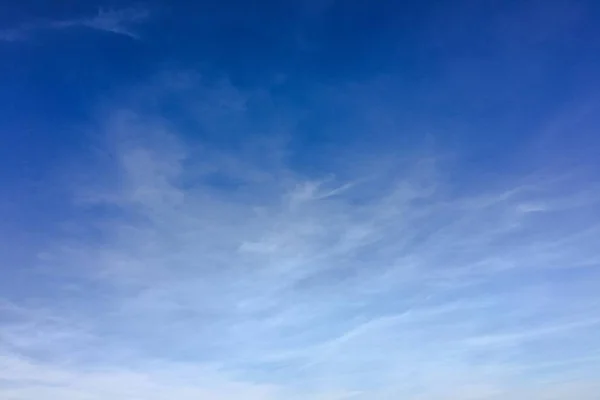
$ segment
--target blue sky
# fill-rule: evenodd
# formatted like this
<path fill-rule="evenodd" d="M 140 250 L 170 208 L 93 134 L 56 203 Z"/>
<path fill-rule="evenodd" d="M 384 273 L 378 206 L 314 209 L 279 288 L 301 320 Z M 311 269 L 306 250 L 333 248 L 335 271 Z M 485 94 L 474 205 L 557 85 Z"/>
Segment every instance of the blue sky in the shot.
<path fill-rule="evenodd" d="M 14 400 L 53 398 L 69 400 L 134 399 L 364 400 L 597 399 L 600 394 L 600 270 L 600 185 L 598 164 L 600 113 L 600 4 L 592 1 L 470 1 L 372 2 L 328 0 L 274 1 L 257 2 L 59 2 L 0 2 L 0 344 L 0 398 Z"/>

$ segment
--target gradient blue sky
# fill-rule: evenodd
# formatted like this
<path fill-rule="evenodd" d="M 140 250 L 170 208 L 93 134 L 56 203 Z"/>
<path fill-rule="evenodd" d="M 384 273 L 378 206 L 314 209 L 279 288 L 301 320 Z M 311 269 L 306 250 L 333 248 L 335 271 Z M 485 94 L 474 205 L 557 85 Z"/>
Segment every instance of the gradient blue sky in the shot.
<path fill-rule="evenodd" d="M 503 399 L 532 400 L 600 399 L 600 161 L 600 2 L 590 1 L 377 1 L 331 0 L 190 2 L 0 1 L 0 8 L 0 398 L 10 400 L 103 400 L 108 398 L 151 400 L 294 400 L 451 400 Z"/>

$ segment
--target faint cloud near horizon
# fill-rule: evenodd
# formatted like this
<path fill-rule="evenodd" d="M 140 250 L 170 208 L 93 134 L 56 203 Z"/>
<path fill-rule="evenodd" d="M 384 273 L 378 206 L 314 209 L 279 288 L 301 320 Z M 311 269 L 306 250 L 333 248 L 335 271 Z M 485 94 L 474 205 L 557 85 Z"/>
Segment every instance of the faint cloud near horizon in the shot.
<path fill-rule="evenodd" d="M 0 41 L 9 42 L 14 42 L 28 39 L 33 35 L 41 31 L 56 30 L 63 30 L 71 28 L 85 28 L 127 36 L 133 39 L 140 39 L 139 35 L 131 26 L 149 19 L 150 13 L 147 9 L 139 8 L 129 8 L 117 10 L 104 10 L 100 9 L 95 15 L 69 19 L 39 20 L 35 22 L 25 23 L 13 28 L 0 30 Z"/>

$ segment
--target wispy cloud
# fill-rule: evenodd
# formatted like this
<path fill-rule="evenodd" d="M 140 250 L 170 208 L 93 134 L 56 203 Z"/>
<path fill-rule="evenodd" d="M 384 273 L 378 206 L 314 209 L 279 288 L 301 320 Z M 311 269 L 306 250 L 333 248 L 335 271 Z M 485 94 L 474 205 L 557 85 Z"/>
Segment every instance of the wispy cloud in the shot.
<path fill-rule="evenodd" d="M 136 397 L 151 399 L 396 399 L 567 399 L 554 395 L 564 389 L 590 400 L 599 393 L 587 373 L 597 367 L 599 360 L 587 358 L 579 369 L 550 366 L 581 359 L 600 344 L 596 334 L 600 301 L 596 270 L 598 229 L 598 192 L 588 187 L 575 189 L 566 182 L 533 173 L 488 185 L 497 189 L 459 190 L 456 177 L 432 154 L 390 164 L 372 160 L 355 168 L 350 179 L 340 179 L 335 168 L 311 177 L 291 167 L 278 144 L 227 151 L 193 140 L 152 107 L 118 106 L 101 123 L 107 156 L 76 185 L 76 204 L 85 211 L 74 236 L 63 238 L 46 252 L 31 280 L 47 272 L 58 282 L 51 295 L 6 303 L 0 351 L 0 396 L 14 399 Z M 204 105 L 221 104 L 219 118 L 207 112 L 189 114 L 199 125 L 216 131 L 238 125 L 252 129 L 248 115 L 265 101 L 264 95 L 217 90 L 188 82 L 185 95 L 203 99 Z M 244 97 L 244 107 L 234 106 Z M 280 130 L 280 120 L 271 123 Z"/>
<path fill-rule="evenodd" d="M 131 8 L 132 9 L 108 10 L 101 10 L 95 15 L 70 19 L 54 20 L 39 20 L 22 24 L 14 28 L 11 28 L 0 31 L 0 40 L 7 41 L 18 41 L 27 39 L 39 32 L 50 30 L 64 30 L 74 28 L 86 28 L 120 35 L 124 35 L 136 39 L 140 37 L 134 30 L 135 25 L 147 20 L 149 16 L 149 11 L 145 9 Z"/>

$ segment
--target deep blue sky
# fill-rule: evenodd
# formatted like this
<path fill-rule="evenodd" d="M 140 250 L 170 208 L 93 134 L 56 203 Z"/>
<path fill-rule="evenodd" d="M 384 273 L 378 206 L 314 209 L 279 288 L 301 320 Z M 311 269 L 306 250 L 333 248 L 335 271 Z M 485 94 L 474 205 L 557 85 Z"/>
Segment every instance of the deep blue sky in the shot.
<path fill-rule="evenodd" d="M 100 380 L 107 379 L 116 397 L 159 390 L 137 380 L 156 379 L 166 398 L 332 399 L 443 398 L 461 399 L 524 398 L 598 398 L 590 376 L 598 372 L 598 342 L 591 333 L 598 323 L 598 252 L 594 243 L 599 224 L 600 4 L 594 1 L 377 1 L 337 0 L 188 2 L 0 1 L 0 371 L 27 364 L 21 375 L 0 375 L 0 396 L 29 400 L 40 396 L 78 400 L 77 393 L 94 393 Z M 22 384 L 35 375 L 64 373 L 69 379 Z M 185 375 L 207 377 L 190 384 Z M 175 379 L 165 370 L 182 371 Z"/>
<path fill-rule="evenodd" d="M 478 168 L 489 164 L 495 168 L 515 162 L 513 156 L 545 129 L 548 119 L 565 112 L 579 102 L 595 101 L 600 63 L 600 37 L 596 21 L 600 13 L 594 1 L 548 1 L 374 2 L 350 1 L 260 2 L 232 1 L 218 2 L 176 2 L 133 4 L 149 10 L 151 23 L 138 26 L 143 40 L 128 40 L 118 35 L 102 34 L 86 29 L 33 31 L 29 40 L 2 44 L 0 72 L 1 130 L 6 133 L 0 156 L 3 182 L 38 179 L 66 153 L 84 145 L 82 133 L 72 126 L 88 120 L 102 99 L 163 69 L 194 69 L 216 79 L 225 77 L 239 88 L 271 87 L 278 78 L 285 81 L 274 89 L 277 101 L 296 103 L 310 112 L 295 140 L 311 152 L 333 141 L 397 141 L 403 145 L 429 132 L 445 145 L 462 147 Z M 348 93 L 384 103 L 401 123 L 395 134 L 370 132 L 374 139 L 342 129 L 322 129 L 323 120 L 341 124 L 339 114 L 348 111 L 312 103 L 324 87 L 362 85 L 376 80 L 379 84 L 367 93 Z M 9 29 L 47 20 L 77 19 L 96 13 L 98 9 L 110 10 L 133 6 L 124 2 L 62 2 L 58 6 L 41 0 L 2 4 L 2 27 Z M 561 148 L 562 140 L 552 145 Z"/>

